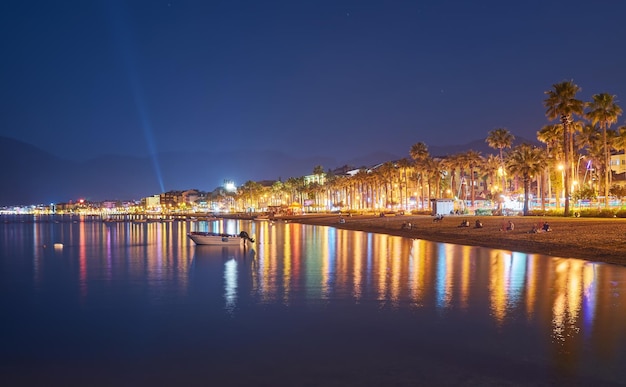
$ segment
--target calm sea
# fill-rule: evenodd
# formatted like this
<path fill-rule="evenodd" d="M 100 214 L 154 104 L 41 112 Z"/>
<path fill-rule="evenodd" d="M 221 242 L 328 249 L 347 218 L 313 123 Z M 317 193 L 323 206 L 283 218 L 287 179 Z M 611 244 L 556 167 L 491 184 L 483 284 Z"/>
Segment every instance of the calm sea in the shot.
<path fill-rule="evenodd" d="M 104 223 L 90 219 L 13 217 L 1 216 L 0 221 L 0 302 L 2 325 L 0 332 L 0 386 L 481 386 L 572 385 L 593 386 L 626 385 L 626 268 L 555 257 L 438 243 L 325 227 L 276 222 L 223 220 L 207 222 L 133 223 Z M 187 231 L 210 230 L 233 233 L 244 230 L 257 238 L 251 248 L 196 246 L 186 236 Z"/>

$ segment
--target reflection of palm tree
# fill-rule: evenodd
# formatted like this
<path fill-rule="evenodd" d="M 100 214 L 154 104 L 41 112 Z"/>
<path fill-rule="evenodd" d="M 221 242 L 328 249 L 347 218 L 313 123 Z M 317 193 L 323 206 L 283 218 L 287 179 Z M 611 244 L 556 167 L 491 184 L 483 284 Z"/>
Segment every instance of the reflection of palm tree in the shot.
<path fill-rule="evenodd" d="M 592 102 L 588 103 L 589 110 L 586 114 L 586 118 L 590 119 L 593 125 L 598 124 L 602 131 L 603 157 L 604 171 L 604 191 L 605 207 L 609 206 L 609 181 L 610 159 L 610 149 L 607 137 L 607 130 L 612 124 L 616 123 L 618 118 L 622 113 L 622 109 L 615 103 L 615 96 L 605 93 L 592 95 Z"/>
<path fill-rule="evenodd" d="M 584 106 L 583 102 L 575 98 L 577 93 L 581 90 L 573 81 L 566 81 L 553 85 L 553 90 L 546 91 L 547 98 L 543 101 L 546 108 L 546 116 L 551 120 L 559 118 L 563 127 L 563 146 L 565 158 L 564 185 L 565 183 L 565 201 L 564 216 L 569 216 L 570 177 L 571 152 L 573 151 L 570 146 L 571 127 L 572 117 L 575 115 L 582 115 Z"/>
<path fill-rule="evenodd" d="M 486 141 L 491 148 L 499 150 L 500 164 L 503 170 L 502 177 L 502 192 L 506 192 L 506 178 L 504 174 L 504 160 L 503 149 L 511 147 L 513 142 L 515 138 L 507 129 L 503 128 L 499 128 L 493 130 L 489 132 Z"/>
<path fill-rule="evenodd" d="M 546 158 L 542 150 L 533 146 L 527 144 L 523 144 L 513 149 L 507 157 L 507 167 L 510 173 L 515 176 L 522 179 L 524 190 L 524 207 L 523 211 L 524 215 L 528 215 L 528 210 L 529 188 L 531 179 L 540 173 L 545 169 Z"/>

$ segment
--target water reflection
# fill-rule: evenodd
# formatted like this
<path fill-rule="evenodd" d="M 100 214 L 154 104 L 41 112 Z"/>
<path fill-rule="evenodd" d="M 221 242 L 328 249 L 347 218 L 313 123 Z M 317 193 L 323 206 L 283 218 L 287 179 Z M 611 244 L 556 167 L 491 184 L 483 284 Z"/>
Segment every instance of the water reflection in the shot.
<path fill-rule="evenodd" d="M 130 281 L 125 285 L 131 288 L 131 293 L 149 294 L 153 302 L 172 298 L 172 291 L 178 296 L 184 295 L 186 291 L 191 253 L 194 246 L 187 240 L 186 234 L 190 227 L 189 222 L 163 223 L 137 223 L 129 222 L 105 223 L 93 221 L 75 220 L 71 221 L 41 221 L 3 225 L 2 242 L 8 252 L 4 256 L 28 254 L 20 250 L 29 245 L 32 252 L 32 281 L 35 289 L 42 289 L 58 279 L 51 275 L 53 270 L 67 270 L 76 274 L 77 295 L 79 303 L 87 306 L 92 287 L 109 287 L 119 292 L 119 280 Z M 146 282 L 147 286 L 139 285 Z"/>
<path fill-rule="evenodd" d="M 205 310 L 235 319 L 242 315 L 257 317 L 251 309 L 310 310 L 321 311 L 339 306 L 341 310 L 359 311 L 371 308 L 385 316 L 420 316 L 411 321 L 414 330 L 416 321 L 426 327 L 447 324 L 451 331 L 472 329 L 470 334 L 504 341 L 529 357 L 524 361 L 555 365 L 563 374 L 572 375 L 589 368 L 616 378 L 624 373 L 619 366 L 626 357 L 626 339 L 623 327 L 626 323 L 626 307 L 623 295 L 626 287 L 626 268 L 539 255 L 430 242 L 383 235 L 287 223 L 218 220 L 206 222 L 137 223 L 129 222 L 107 224 L 92 222 L 39 223 L 0 227 L 0 279 L 11 286 L 32 287 L 22 293 L 44 298 L 58 290 L 53 301 L 75 304 L 82 309 L 106 309 L 109 305 L 142 306 L 192 305 L 190 316 Z M 235 233 L 246 229 L 257 241 L 249 251 L 234 247 L 195 246 L 185 235 L 191 229 Z M 63 243 L 63 249 L 53 250 L 53 243 Z M 18 274 L 29 273 L 25 282 Z M 451 338 L 448 344 L 461 345 Z"/>
<path fill-rule="evenodd" d="M 486 305 L 494 325 L 500 327 L 519 321 L 549 325 L 553 341 L 562 345 L 577 340 L 582 330 L 588 337 L 596 330 L 598 294 L 603 294 L 606 299 L 601 304 L 612 311 L 610 326 L 626 323 L 626 315 L 622 298 L 623 279 L 618 280 L 620 287 L 612 286 L 616 281 L 597 279 L 617 273 L 626 274 L 624 268 L 587 262 L 574 259 L 560 259 L 539 255 L 437 243 L 322 227 L 264 223 L 258 230 L 257 256 L 249 276 L 239 276 L 239 283 L 250 281 L 246 286 L 259 303 L 321 302 L 335 300 L 350 300 L 355 303 L 377 302 L 381 308 L 433 308 L 442 312 L 454 310 L 472 314 L 479 313 Z"/>

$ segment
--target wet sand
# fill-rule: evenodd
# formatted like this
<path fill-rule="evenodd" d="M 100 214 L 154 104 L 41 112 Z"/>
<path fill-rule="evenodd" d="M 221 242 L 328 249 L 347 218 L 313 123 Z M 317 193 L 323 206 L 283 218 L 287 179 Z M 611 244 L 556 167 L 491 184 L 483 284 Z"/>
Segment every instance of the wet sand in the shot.
<path fill-rule="evenodd" d="M 449 216 L 438 222 L 434 222 L 432 216 L 416 215 L 390 216 L 381 217 L 369 215 L 344 216 L 345 223 L 340 223 L 338 215 L 320 215 L 310 214 L 306 215 L 281 217 L 282 220 L 315 225 L 324 225 L 344 229 L 386 234 L 432 241 L 484 247 L 530 253 L 536 253 L 565 258 L 575 258 L 621 265 L 626 265 L 626 219 L 617 218 L 609 219 L 586 218 L 491 216 L 484 217 L 468 216 Z M 544 221 L 549 222 L 552 232 L 529 233 L 534 224 L 540 228 Z M 515 225 L 514 231 L 500 231 L 510 219 Z M 484 228 L 474 228 L 475 219 L 481 219 Z M 470 227 L 458 227 L 463 219 L 470 221 Z M 402 224 L 408 221 L 413 225 L 412 229 L 403 229 Z"/>

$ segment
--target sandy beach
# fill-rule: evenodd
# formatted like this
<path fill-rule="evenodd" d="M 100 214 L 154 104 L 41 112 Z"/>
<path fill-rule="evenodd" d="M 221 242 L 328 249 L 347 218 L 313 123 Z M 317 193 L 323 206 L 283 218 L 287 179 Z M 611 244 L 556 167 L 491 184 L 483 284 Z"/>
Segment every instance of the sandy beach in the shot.
<path fill-rule="evenodd" d="M 493 248 L 529 253 L 536 253 L 565 258 L 575 258 L 621 265 L 626 265 L 626 219 L 617 218 L 609 219 L 587 218 L 491 216 L 484 217 L 468 216 L 449 216 L 438 222 L 434 222 L 432 216 L 416 215 L 388 216 L 382 217 L 367 215 L 344 216 L 345 223 L 340 223 L 340 215 L 324 215 L 308 214 L 297 216 L 286 216 L 283 220 L 307 224 L 324 225 L 345 229 L 386 234 L 432 241 Z M 534 225 L 540 227 L 546 220 L 551 226 L 552 232 L 529 233 Z M 515 225 L 514 231 L 500 231 L 510 219 Z M 463 219 L 470 221 L 470 227 L 458 227 Z M 476 219 L 481 219 L 484 228 L 474 228 Z M 412 223 L 412 229 L 403 229 L 403 223 Z"/>

